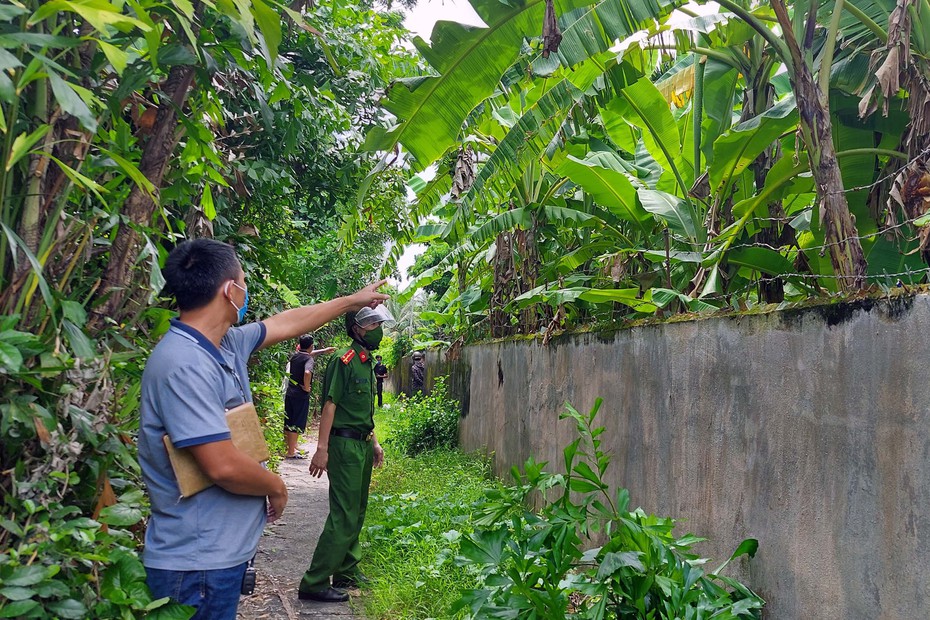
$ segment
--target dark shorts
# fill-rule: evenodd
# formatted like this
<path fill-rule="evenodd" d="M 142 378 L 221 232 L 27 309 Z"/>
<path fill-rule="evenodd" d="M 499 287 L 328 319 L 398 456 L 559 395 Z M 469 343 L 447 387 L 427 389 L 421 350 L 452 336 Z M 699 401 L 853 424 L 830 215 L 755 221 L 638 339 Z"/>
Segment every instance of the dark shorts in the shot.
<path fill-rule="evenodd" d="M 285 421 L 284 426 L 286 431 L 297 432 L 303 432 L 306 428 L 309 410 L 310 399 L 308 398 L 285 396 L 284 404 L 285 406 Z"/>

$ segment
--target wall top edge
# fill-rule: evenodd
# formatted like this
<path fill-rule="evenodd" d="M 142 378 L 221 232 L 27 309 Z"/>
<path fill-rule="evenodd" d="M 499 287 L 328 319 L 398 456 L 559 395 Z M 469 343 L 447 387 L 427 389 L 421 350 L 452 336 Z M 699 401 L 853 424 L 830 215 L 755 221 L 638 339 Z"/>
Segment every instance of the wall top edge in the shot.
<path fill-rule="evenodd" d="M 761 305 L 745 310 L 726 309 L 714 312 L 676 314 L 668 317 L 638 319 L 615 324 L 597 324 L 571 330 L 556 331 L 549 335 L 548 343 L 580 336 L 605 336 L 638 328 L 658 327 L 708 321 L 732 321 L 747 318 L 780 316 L 785 323 L 796 322 L 808 317 L 821 317 L 827 327 L 834 327 L 850 320 L 859 312 L 871 313 L 878 312 L 885 318 L 895 321 L 910 313 L 916 301 L 930 303 L 930 284 L 903 288 L 898 287 L 886 292 L 860 294 L 853 296 L 818 298 L 799 302 Z M 543 341 L 546 335 L 537 333 L 469 342 L 467 346 L 523 342 Z"/>

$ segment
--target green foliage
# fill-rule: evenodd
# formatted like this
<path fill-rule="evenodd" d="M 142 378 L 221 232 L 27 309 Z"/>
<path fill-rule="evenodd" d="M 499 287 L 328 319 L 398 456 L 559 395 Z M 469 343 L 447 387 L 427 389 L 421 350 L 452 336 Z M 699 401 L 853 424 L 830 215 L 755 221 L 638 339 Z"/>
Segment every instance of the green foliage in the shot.
<path fill-rule="evenodd" d="M 692 535 L 674 536 L 675 520 L 648 515 L 640 509 L 628 510 L 629 494 L 624 488 L 612 493 L 603 478 L 611 460 L 598 439 L 604 429 L 593 427 L 600 399 L 586 416 L 568 405 L 562 417 L 574 420 L 580 437 L 564 448 L 566 474 L 549 474 L 531 458 L 520 472 L 514 469 L 515 486 L 490 492 L 474 516 L 479 529 L 461 541 L 459 563 L 480 570 L 480 586 L 462 597 L 453 608 L 454 612 L 466 611 L 471 618 L 513 618 L 517 617 L 614 619 L 693 618 L 761 619 L 762 600 L 737 580 L 718 574 L 731 560 L 742 555 L 754 556 L 759 543 L 751 538 L 743 542 L 728 560 L 711 573 L 701 567 L 707 562 L 689 550 L 702 539 Z M 534 513 L 525 508 L 534 498 L 541 501 L 542 507 Z M 592 536 L 605 542 L 600 547 L 585 548 Z"/>
<path fill-rule="evenodd" d="M 86 317 L 78 303 L 62 301 L 61 325 L 71 322 L 65 346 L 47 342 L 33 334 L 12 329 L 21 316 L 0 317 L 0 412 L 2 416 L 2 469 L 7 472 L 2 489 L 4 509 L 0 533 L 0 617 L 121 618 L 140 616 L 149 611 L 152 618 L 188 618 L 192 612 L 165 599 L 154 601 L 144 581 L 145 574 L 135 550 L 140 541 L 147 503 L 139 486 L 138 467 L 128 433 L 135 426 L 125 415 L 136 408 L 139 368 L 136 354 L 96 357 L 95 348 L 81 330 Z M 104 408 L 103 394 L 110 394 L 112 410 Z"/>
<path fill-rule="evenodd" d="M 384 349 L 383 355 L 385 362 L 389 369 L 395 369 L 402 361 L 403 357 L 413 351 L 413 340 L 411 336 L 403 332 L 392 335 L 391 350 Z"/>
<path fill-rule="evenodd" d="M 403 402 L 404 417 L 395 422 L 389 442 L 397 451 L 411 457 L 435 449 L 452 449 L 458 445 L 459 403 L 448 396 L 444 377 L 437 377 L 429 395 L 418 394 Z"/>
<path fill-rule="evenodd" d="M 868 263 L 868 283 L 885 290 L 899 277 L 907 283 L 927 281 L 930 269 L 917 258 L 917 231 L 927 225 L 916 202 L 893 197 L 914 178 L 904 162 L 916 161 L 926 144 L 902 139 L 922 124 L 923 111 L 888 108 L 888 97 L 869 69 L 886 57 L 887 24 L 893 3 L 848 2 L 849 13 L 822 6 L 816 20 L 797 30 L 811 12 L 789 4 L 797 32 L 806 30 L 805 45 L 824 46 L 822 61 L 833 65 L 818 72 L 844 188 L 831 190 L 854 232 L 843 243 L 829 242 L 821 208 L 820 168 L 810 169 L 809 161 L 821 161 L 796 110 L 794 65 L 769 9 L 724 1 L 717 10 L 710 3 L 681 24 L 666 19 L 677 2 L 555 2 L 563 42 L 549 58 L 540 57 L 538 41 L 520 29 L 537 5 L 490 7 L 483 0 L 472 1 L 479 15 L 486 15 L 487 29 L 452 24 L 437 27 L 437 38 L 417 45 L 435 73 L 395 84 L 383 102 L 394 117 L 368 137 L 369 148 L 391 148 L 400 142 L 417 164 L 408 180 L 417 202 L 407 212 L 416 233 L 408 242 L 429 244 L 429 249 L 414 270 L 414 284 L 399 297 L 409 300 L 420 289 L 429 293 L 437 306 L 419 314 L 444 341 L 538 333 L 673 313 L 744 309 L 755 304 L 801 301 L 844 290 L 839 245 L 861 245 Z M 908 71 L 930 75 L 919 53 L 903 61 Z M 862 120 L 881 102 L 885 106 L 883 119 Z M 923 50 L 923 34 L 912 34 L 910 45 Z M 891 238 L 887 233 L 905 227 L 915 233 Z M 481 71 L 468 69 L 481 51 Z M 619 54 L 607 51 L 620 38 Z"/>
<path fill-rule="evenodd" d="M 359 235 L 352 261 L 339 254 L 341 221 L 357 213 L 356 189 L 379 158 L 356 153 L 366 126 L 376 115 L 376 94 L 393 76 L 411 71 L 411 54 L 400 47 L 401 16 L 354 4 L 314 6 L 301 16 L 280 3 L 95 0 L 91 2 L 25 0 L 0 6 L 0 274 L 0 458 L 2 510 L 0 542 L 0 617 L 185 618 L 188 611 L 150 598 L 135 551 L 141 544 L 146 510 L 135 452 L 141 372 L 147 351 L 166 332 L 170 310 L 151 307 L 164 283 L 160 268 L 170 246 L 185 237 L 212 236 L 235 244 L 248 273 L 254 311 L 263 317 L 284 308 L 333 296 L 292 285 L 283 269 L 308 237 L 323 238 L 326 251 L 312 257 L 319 273 L 338 272 L 334 290 L 341 294 L 360 287 L 377 272 L 386 239 L 378 234 Z M 260 354 L 253 387 L 273 454 L 282 446 L 281 397 L 266 380 L 274 375 L 278 386 L 284 364 L 270 351 Z M 376 184 L 370 207 L 390 213 L 402 206 L 403 188 L 388 176 Z M 164 165 L 151 161 L 155 151 L 166 154 Z"/>
<path fill-rule="evenodd" d="M 394 439 L 405 422 L 408 404 L 378 412 L 378 432 L 388 451 L 385 469 L 375 472 L 365 534 L 366 553 L 364 571 L 374 577 L 370 592 L 366 592 L 366 614 L 373 618 L 637 618 L 697 618 L 760 619 L 763 601 L 743 584 L 720 573 L 731 561 L 742 556 L 754 557 L 759 543 L 751 538 L 743 542 L 728 560 L 711 572 L 703 568 L 707 562 L 689 550 L 703 538 L 674 535 L 675 520 L 645 514 L 641 509 L 628 510 L 629 496 L 623 488 L 612 494 L 602 479 L 611 461 L 598 439 L 604 429 L 592 427 L 599 403 L 586 415 L 568 406 L 564 417 L 574 420 L 580 437 L 563 450 L 568 474 L 552 474 L 530 459 L 521 473 L 514 468 L 515 486 L 492 484 L 488 462 L 452 451 L 435 450 L 410 458 L 396 452 Z M 605 541 L 601 547 L 587 548 L 592 537 Z M 464 593 L 453 605 L 456 590 Z M 541 507 L 534 512 L 527 507 L 534 504 Z"/>
<path fill-rule="evenodd" d="M 145 582 L 145 570 L 135 552 L 132 532 L 122 528 L 137 526 L 143 517 L 139 505 L 143 498 L 138 490 L 119 498 L 121 503 L 104 511 L 97 521 L 82 516 L 76 507 L 52 503 L 47 508 L 29 500 L 8 505 L 27 518 L 18 523 L 5 518 L 1 523 L 4 538 L 13 543 L 0 556 L 0 618 L 119 618 L 136 617 L 185 619 L 193 615 L 193 609 L 162 599 L 154 600 Z"/>
<path fill-rule="evenodd" d="M 413 41 L 436 73 L 406 80 L 393 86 L 384 104 L 401 122 L 389 130 L 378 128 L 369 134 L 368 146 L 374 150 L 390 151 L 400 141 L 424 168 L 434 162 L 460 137 L 462 123 L 479 104 L 494 93 L 502 77 L 525 51 L 524 40 L 537 32 L 544 15 L 545 3 L 535 0 L 516 5 L 508 5 L 486 0 L 472 0 L 472 6 L 488 27 L 478 28 L 450 22 L 438 22 L 431 37 L 432 47 L 418 37 Z M 594 49 L 605 51 L 610 45 L 597 49 L 602 42 L 633 34 L 647 22 L 668 10 L 655 1 L 639 0 L 627 7 L 591 0 L 562 0 L 556 3 L 556 10 L 571 20 L 561 26 L 567 37 L 566 48 L 576 43 L 588 54 Z M 607 14 L 600 13 L 600 8 L 607 8 Z"/>
<path fill-rule="evenodd" d="M 438 265 L 451 249 L 448 244 L 441 242 L 437 242 L 429 245 L 424 253 L 418 255 L 413 264 L 408 271 L 409 277 L 417 277 L 425 271 Z M 424 290 L 441 298 L 446 292 L 452 283 L 452 272 L 446 271 L 442 276 L 435 280 L 424 286 Z"/>
<path fill-rule="evenodd" d="M 251 382 L 251 388 L 253 399 L 263 430 L 265 439 L 270 452 L 269 466 L 274 470 L 286 452 L 286 444 L 284 436 L 284 418 L 283 397 L 280 380 L 275 383 L 275 373 L 262 373 L 257 375 L 257 380 Z M 281 366 L 282 373 L 285 366 Z M 270 381 L 266 378 L 270 376 Z"/>
<path fill-rule="evenodd" d="M 424 618 L 450 618 L 448 610 L 462 589 L 474 588 L 477 576 L 469 569 L 456 565 L 454 560 L 462 536 L 471 533 L 471 504 L 482 497 L 486 489 L 498 485 L 491 474 L 489 461 L 483 457 L 442 449 L 430 451 L 411 458 L 398 453 L 388 441 L 385 466 L 374 473 L 363 541 L 366 548 L 362 570 L 372 578 L 372 586 L 364 595 L 365 616 L 376 620 L 420 620 Z M 390 439 L 396 423 L 406 415 L 403 408 L 393 406 L 378 413 L 376 419 L 379 437 Z"/>

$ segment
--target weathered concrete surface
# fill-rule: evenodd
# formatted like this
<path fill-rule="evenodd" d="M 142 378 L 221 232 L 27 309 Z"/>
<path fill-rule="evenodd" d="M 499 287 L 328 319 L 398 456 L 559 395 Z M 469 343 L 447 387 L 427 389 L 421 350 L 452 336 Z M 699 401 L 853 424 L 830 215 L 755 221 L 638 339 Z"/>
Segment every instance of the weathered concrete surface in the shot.
<path fill-rule="evenodd" d="M 746 581 L 768 601 L 766 617 L 782 619 L 905 619 L 930 617 L 930 379 L 925 365 L 930 331 L 930 296 L 923 296 L 637 327 L 605 335 L 587 334 L 562 337 L 543 347 L 538 340 L 490 343 L 466 348 L 452 367 L 454 385 L 464 385 L 461 436 L 464 448 L 492 451 L 500 474 L 531 456 L 561 468 L 561 448 L 574 438 L 572 423 L 557 419 L 566 401 L 586 412 L 598 396 L 604 399 L 597 422 L 607 428 L 603 438 L 613 454 L 610 482 L 629 488 L 635 506 L 684 520 L 679 529 L 712 538 L 697 550 L 719 561 L 725 559 L 744 537 L 758 537 L 761 547 L 756 558 L 727 570 Z M 446 363 L 431 354 L 427 363 L 439 371 Z"/>

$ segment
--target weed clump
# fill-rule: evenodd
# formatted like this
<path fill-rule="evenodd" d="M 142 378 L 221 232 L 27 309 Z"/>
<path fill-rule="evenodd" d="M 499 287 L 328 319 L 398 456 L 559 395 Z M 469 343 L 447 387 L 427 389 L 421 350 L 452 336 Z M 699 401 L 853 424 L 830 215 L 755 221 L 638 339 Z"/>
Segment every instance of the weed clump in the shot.
<path fill-rule="evenodd" d="M 438 449 L 454 449 L 458 444 L 458 430 L 459 406 L 457 401 L 449 397 L 445 383 L 445 377 L 438 377 L 435 382 L 432 391 L 429 395 L 417 395 L 400 403 L 404 410 L 404 415 L 395 420 L 390 437 L 387 441 L 394 450 L 409 457 L 413 457 L 428 451 Z"/>
<path fill-rule="evenodd" d="M 451 608 L 455 617 L 491 619 L 526 618 L 612 620 L 644 620 L 662 618 L 710 618 L 732 620 L 757 620 L 765 602 L 746 586 L 720 573 L 732 560 L 743 555 L 754 556 L 759 544 L 755 539 L 744 540 L 727 560 L 712 572 L 703 567 L 707 561 L 689 550 L 704 539 L 691 535 L 674 536 L 675 520 L 646 514 L 642 509 L 629 510 L 630 495 L 626 489 L 611 490 L 603 478 L 610 461 L 598 438 L 604 429 L 592 427 L 600 402 L 600 398 L 586 416 L 568 405 L 562 417 L 574 420 L 579 437 L 564 449 L 565 474 L 546 473 L 545 464 L 527 460 L 522 472 L 514 468 L 515 485 L 489 491 L 473 512 L 474 531 L 459 540 L 458 565 L 478 571 L 478 586 L 466 592 Z M 542 498 L 543 507 L 537 511 L 527 509 L 531 496 Z M 606 539 L 601 547 L 589 547 L 591 538 Z"/>

